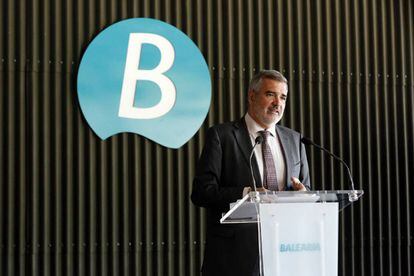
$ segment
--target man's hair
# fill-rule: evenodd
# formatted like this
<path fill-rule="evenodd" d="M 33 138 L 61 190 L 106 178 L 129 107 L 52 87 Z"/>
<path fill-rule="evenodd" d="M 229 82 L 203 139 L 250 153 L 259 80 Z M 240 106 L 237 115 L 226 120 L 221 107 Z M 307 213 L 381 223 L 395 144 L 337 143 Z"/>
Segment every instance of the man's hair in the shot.
<path fill-rule="evenodd" d="M 288 82 L 286 78 L 279 72 L 275 70 L 262 70 L 255 75 L 254 75 L 250 82 L 249 87 L 249 91 L 252 90 L 256 92 L 259 91 L 263 79 L 271 79 L 280 82 L 288 84 Z"/>

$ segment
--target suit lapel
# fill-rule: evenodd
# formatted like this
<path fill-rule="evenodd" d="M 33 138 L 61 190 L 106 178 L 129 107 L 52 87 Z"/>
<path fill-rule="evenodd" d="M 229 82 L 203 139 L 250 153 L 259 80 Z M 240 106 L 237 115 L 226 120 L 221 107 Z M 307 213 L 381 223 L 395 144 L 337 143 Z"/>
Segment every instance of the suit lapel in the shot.
<path fill-rule="evenodd" d="M 288 188 L 290 184 L 290 180 L 291 176 L 290 174 L 291 168 L 290 168 L 292 161 L 292 157 L 290 153 L 291 152 L 287 150 L 288 147 L 289 139 L 286 135 L 284 131 L 276 125 L 276 131 L 277 135 L 278 135 L 282 150 L 285 160 L 286 178 L 285 187 Z"/>
<path fill-rule="evenodd" d="M 244 157 L 250 169 L 250 165 L 249 158 L 253 148 L 249 134 L 247 128 L 244 118 L 244 117 L 242 119 L 234 123 L 234 134 L 236 142 L 238 145 Z M 262 186 L 262 182 L 261 180 L 259 171 L 258 166 L 255 155 L 253 155 L 252 160 L 252 167 L 254 174 L 257 187 Z"/>

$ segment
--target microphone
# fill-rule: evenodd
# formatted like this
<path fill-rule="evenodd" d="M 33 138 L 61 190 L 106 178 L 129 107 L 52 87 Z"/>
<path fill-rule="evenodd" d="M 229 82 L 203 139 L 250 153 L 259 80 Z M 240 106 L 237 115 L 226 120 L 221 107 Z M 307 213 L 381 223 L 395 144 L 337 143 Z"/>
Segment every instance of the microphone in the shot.
<path fill-rule="evenodd" d="M 250 170 L 253 182 L 254 187 L 255 195 L 253 199 L 255 204 L 255 208 L 257 217 L 258 239 L 258 247 L 260 254 L 261 257 L 262 253 L 262 240 L 261 231 L 260 214 L 258 208 L 258 204 L 260 201 L 259 193 L 257 191 L 257 187 L 255 179 L 253 172 L 252 163 L 252 158 L 254 154 L 255 147 L 263 142 L 263 140 L 264 140 L 262 135 L 260 135 L 256 137 L 254 146 L 253 146 L 249 159 Z M 259 275 L 263 275 L 263 266 L 262 259 L 263 258 L 259 257 Z"/>
<path fill-rule="evenodd" d="M 348 175 L 349 181 L 350 179 L 351 188 L 353 192 L 349 195 L 349 201 L 353 202 L 354 201 L 358 200 L 358 196 L 354 187 L 354 183 L 350 170 L 349 166 L 346 164 L 344 160 L 339 157 L 323 147 L 315 143 L 310 139 L 305 137 L 302 137 L 301 140 L 302 143 L 306 145 L 311 145 L 321 150 L 329 155 L 335 159 L 339 161 L 346 167 Z"/>
<path fill-rule="evenodd" d="M 257 195 L 257 188 L 255 179 L 252 167 L 252 158 L 254 154 L 255 147 L 263 142 L 263 137 L 260 135 L 256 137 L 254 146 L 253 146 L 249 159 L 250 170 L 253 182 L 254 190 L 256 193 Z"/>

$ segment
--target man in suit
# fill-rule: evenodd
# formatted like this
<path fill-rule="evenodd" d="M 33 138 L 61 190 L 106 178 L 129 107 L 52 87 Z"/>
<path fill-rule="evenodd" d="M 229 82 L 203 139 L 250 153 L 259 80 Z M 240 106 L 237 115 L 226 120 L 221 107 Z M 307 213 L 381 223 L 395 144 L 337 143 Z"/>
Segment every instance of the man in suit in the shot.
<path fill-rule="evenodd" d="M 310 189 L 310 182 L 307 158 L 304 146 L 301 142 L 301 135 L 291 129 L 277 125 L 283 115 L 287 99 L 288 87 L 286 78 L 276 70 L 263 70 L 253 77 L 249 85 L 248 98 L 248 109 L 246 115 L 238 121 L 212 126 L 207 133 L 206 143 L 200 158 L 194 180 L 191 198 L 194 204 L 207 209 L 207 236 L 204 260 L 202 270 L 202 275 L 243 275 L 250 276 L 259 274 L 259 268 L 257 230 L 257 224 L 220 224 L 221 215 L 229 210 L 229 204 L 241 198 L 254 188 L 249 163 L 249 157 L 255 143 L 256 138 L 261 135 L 265 138 L 261 146 L 256 146 L 252 162 L 253 174 L 258 191 L 273 190 L 305 190 Z"/>

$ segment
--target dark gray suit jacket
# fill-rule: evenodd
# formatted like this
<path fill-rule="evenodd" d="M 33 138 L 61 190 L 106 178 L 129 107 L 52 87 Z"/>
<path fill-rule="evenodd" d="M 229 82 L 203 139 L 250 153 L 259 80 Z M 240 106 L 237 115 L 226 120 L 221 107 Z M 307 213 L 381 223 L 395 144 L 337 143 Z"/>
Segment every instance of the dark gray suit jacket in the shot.
<path fill-rule="evenodd" d="M 258 253 L 257 238 L 257 224 L 231 225 L 222 225 L 219 221 L 223 212 L 229 211 L 229 204 L 242 197 L 243 189 L 248 186 L 252 187 L 252 179 L 249 164 L 249 156 L 252 150 L 252 145 L 244 118 L 240 120 L 211 127 L 207 133 L 206 143 L 200 158 L 193 184 L 191 199 L 195 205 L 207 208 L 207 235 L 205 255 L 202 269 L 203 275 L 251 275 L 257 262 Z M 300 141 L 301 137 L 299 133 L 288 128 L 276 125 L 276 132 L 279 137 L 284 155 L 286 167 L 286 190 L 293 190 L 290 181 L 291 176 L 296 176 L 309 190 L 310 182 L 308 164 L 304 146 Z M 252 161 L 254 174 L 257 186 L 261 186 L 262 182 L 255 157 Z"/>

